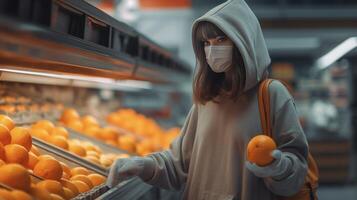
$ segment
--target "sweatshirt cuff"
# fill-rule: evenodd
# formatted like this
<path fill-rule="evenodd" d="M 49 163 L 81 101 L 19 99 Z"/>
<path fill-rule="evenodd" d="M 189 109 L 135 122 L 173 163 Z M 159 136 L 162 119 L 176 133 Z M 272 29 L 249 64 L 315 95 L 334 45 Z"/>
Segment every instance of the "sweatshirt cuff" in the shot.
<path fill-rule="evenodd" d="M 143 157 L 142 159 L 142 163 L 141 163 L 143 168 L 141 169 L 143 169 L 139 175 L 138 175 L 143 181 L 147 181 L 153 178 L 155 169 L 155 163 L 153 159 L 149 157 Z"/>
<path fill-rule="evenodd" d="M 293 172 L 293 161 L 290 157 L 287 152 L 284 152 L 282 153 L 286 155 L 284 156 L 282 156 L 282 162 L 284 162 L 283 165 L 284 166 L 281 173 L 278 175 L 272 177 L 273 180 L 278 181 L 285 179 L 285 178 L 290 176 Z"/>

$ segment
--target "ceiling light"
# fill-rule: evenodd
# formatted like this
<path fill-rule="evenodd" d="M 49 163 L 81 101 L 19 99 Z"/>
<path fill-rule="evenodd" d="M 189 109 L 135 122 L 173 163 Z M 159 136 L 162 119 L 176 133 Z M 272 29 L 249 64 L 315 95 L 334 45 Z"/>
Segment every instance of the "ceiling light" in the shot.
<path fill-rule="evenodd" d="M 326 54 L 318 59 L 315 64 L 315 68 L 319 69 L 317 70 L 321 70 L 325 69 L 338 60 L 349 52 L 356 48 L 357 46 L 357 37 L 351 37 L 347 39 L 340 44 L 335 47 L 330 51 Z"/>

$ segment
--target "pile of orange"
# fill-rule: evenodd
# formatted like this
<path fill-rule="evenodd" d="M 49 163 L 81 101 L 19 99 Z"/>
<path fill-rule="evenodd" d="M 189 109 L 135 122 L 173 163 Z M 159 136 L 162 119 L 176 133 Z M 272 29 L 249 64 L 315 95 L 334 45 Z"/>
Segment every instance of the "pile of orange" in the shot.
<path fill-rule="evenodd" d="M 108 144 L 129 152 L 141 155 L 146 155 L 153 152 L 168 148 L 173 139 L 179 134 L 180 130 L 177 128 L 173 128 L 167 131 L 161 128 L 155 121 L 140 114 L 131 109 L 122 109 L 108 115 L 107 122 L 127 131 L 124 133 L 118 130 L 118 128 L 108 127 L 101 127 L 97 120 L 92 116 L 88 115 L 81 117 L 75 109 L 69 108 L 64 110 L 60 120 L 64 125 L 81 133 L 103 141 Z M 89 160 L 93 160 L 92 156 Z"/>
<path fill-rule="evenodd" d="M 66 129 L 62 127 L 58 126 L 55 126 L 51 121 L 47 120 L 39 120 L 39 121 L 32 125 L 29 131 L 32 136 L 45 141 L 54 145 L 60 148 L 67 150 L 69 149 L 69 145 L 67 140 L 68 138 L 68 133 Z"/>
<path fill-rule="evenodd" d="M 136 139 L 134 143 L 135 148 L 132 147 L 132 139 L 124 139 L 123 141 L 119 141 L 119 147 L 128 150 L 132 152 L 134 151 L 140 155 L 145 155 L 149 153 L 163 149 L 167 149 L 172 141 L 180 132 L 180 128 L 172 128 L 168 130 L 162 129 L 154 120 L 144 116 L 144 115 L 138 113 L 132 109 L 121 109 L 112 113 L 107 116 L 107 122 L 111 124 L 129 131 L 134 134 Z"/>
<path fill-rule="evenodd" d="M 45 120 L 40 120 L 31 126 L 29 131 L 32 136 L 42 140 L 63 149 L 68 151 L 76 155 L 84 158 L 94 163 L 107 167 L 111 165 L 118 156 L 122 157 L 126 155 L 123 155 L 103 154 L 101 149 L 97 146 L 90 142 L 80 140 L 76 139 L 70 139 L 68 131 L 63 127 L 59 126 L 55 126 L 51 121 Z M 83 118 L 83 122 L 88 125 L 90 124 L 94 125 L 94 118 L 88 117 Z M 73 120 L 77 115 L 70 111 L 67 110 L 66 112 L 69 119 Z M 30 158 L 34 158 L 31 155 Z M 109 157 L 111 159 L 106 159 Z"/>
<path fill-rule="evenodd" d="M 117 129 L 110 127 L 101 127 L 97 119 L 90 115 L 86 115 L 81 117 L 75 109 L 69 108 L 64 110 L 60 119 L 61 123 L 70 128 L 78 132 L 91 137 L 101 140 L 110 145 L 118 147 L 122 144 L 127 147 L 121 149 L 127 150 L 131 152 L 135 152 L 136 141 L 135 137 L 131 136 L 123 136 Z M 80 141 L 77 145 L 77 140 L 69 141 L 69 150 L 82 157 L 85 157 L 89 160 L 93 162 L 103 164 L 101 165 L 107 166 L 106 155 L 104 159 L 101 159 L 101 151 L 98 151 L 99 148 L 92 144 L 85 143 L 89 149 L 85 149 L 88 151 L 96 151 L 99 155 L 93 154 L 88 154 L 84 152 L 82 147 L 83 141 Z M 100 161 L 104 160 L 105 165 Z M 126 138 L 128 137 L 133 137 L 130 139 Z M 117 156 L 122 156 L 121 154 Z"/>
<path fill-rule="evenodd" d="M 1 98 L 0 96 L 0 101 L 2 104 L 0 106 L 0 111 L 2 111 L 10 115 L 17 114 L 23 112 L 29 111 L 33 113 L 38 112 L 47 112 L 55 110 L 62 111 L 64 106 L 60 103 L 44 103 L 38 104 L 30 101 L 32 100 L 28 98 L 23 96 L 16 97 L 10 96 L 3 96 Z"/>
<path fill-rule="evenodd" d="M 60 128 L 57 130 L 50 122 L 43 120 L 38 122 L 29 129 L 24 127 L 16 127 L 12 119 L 4 115 L 0 115 L 0 182 L 16 190 L 10 191 L 0 188 L 0 199 L 20 199 L 29 200 L 34 198 L 39 199 L 72 199 L 80 193 L 88 191 L 94 187 L 104 183 L 106 178 L 98 174 L 92 173 L 82 167 L 76 167 L 72 169 L 52 156 L 48 155 L 41 155 L 39 149 L 32 144 L 31 130 L 39 129 L 44 131 L 37 131 L 36 134 L 41 133 L 50 133 L 56 135 L 62 135 L 63 138 L 67 136 L 65 129 Z M 31 173 L 41 177 L 45 180 L 35 184 L 31 182 Z"/>
<path fill-rule="evenodd" d="M 127 154 L 120 154 L 106 153 L 102 153 L 102 150 L 97 146 L 92 143 L 87 141 L 83 141 L 75 139 L 71 139 L 73 140 L 69 140 L 70 147 L 70 151 L 71 151 L 80 156 L 94 163 L 101 165 L 105 167 L 110 167 L 111 165 L 116 159 L 129 157 L 129 155 Z"/>
<path fill-rule="evenodd" d="M 75 139 L 69 139 L 69 134 L 66 128 L 59 126 L 55 126 L 51 121 L 45 120 L 40 120 L 31 126 L 29 131 L 32 136 L 42 140 L 77 155 L 86 159 L 94 163 L 108 167 L 113 163 L 117 156 L 124 156 L 122 155 L 117 155 L 115 156 L 111 155 L 111 163 L 106 159 L 101 159 L 101 157 L 107 158 L 107 155 L 102 153 L 102 150 L 97 146 L 90 142 L 83 141 Z M 85 124 L 89 124 L 94 123 L 93 119 L 87 117 L 83 120 Z M 73 112 L 67 111 L 70 119 L 74 119 L 76 115 L 73 115 Z M 33 161 L 34 159 L 33 155 L 30 155 L 30 160 Z M 33 168 L 33 164 L 30 164 L 30 167 Z M 102 163 L 101 160 L 105 160 Z M 1 126 L 0 129 L 1 132 Z"/>
<path fill-rule="evenodd" d="M 65 109 L 61 117 L 60 121 L 66 126 L 76 131 L 101 140 L 109 144 L 116 145 L 120 134 L 118 131 L 110 127 L 101 127 L 98 121 L 92 116 L 88 115 L 81 117 L 80 116 L 76 110 L 69 108 L 70 109 Z"/>

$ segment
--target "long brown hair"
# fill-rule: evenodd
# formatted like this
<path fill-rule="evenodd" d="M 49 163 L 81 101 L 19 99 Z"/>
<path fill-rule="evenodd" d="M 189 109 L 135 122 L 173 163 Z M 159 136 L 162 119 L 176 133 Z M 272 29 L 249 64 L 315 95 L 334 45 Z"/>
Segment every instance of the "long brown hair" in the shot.
<path fill-rule="evenodd" d="M 197 27 L 194 36 L 193 40 L 195 51 L 197 63 L 193 85 L 193 98 L 196 103 L 204 104 L 210 101 L 218 102 L 214 99 L 219 96 L 223 96 L 231 99 L 235 101 L 243 91 L 245 83 L 246 76 L 245 72 L 245 68 L 243 59 L 237 47 L 234 46 L 232 59 L 232 67 L 230 67 L 229 71 L 225 73 L 217 73 L 213 72 L 207 63 L 205 54 L 204 49 L 204 42 L 208 39 L 215 38 L 218 36 L 226 36 L 226 34 L 215 25 L 209 22 L 200 22 Z M 228 78 L 232 81 L 228 85 L 226 81 Z M 226 77 L 227 73 L 230 77 Z"/>

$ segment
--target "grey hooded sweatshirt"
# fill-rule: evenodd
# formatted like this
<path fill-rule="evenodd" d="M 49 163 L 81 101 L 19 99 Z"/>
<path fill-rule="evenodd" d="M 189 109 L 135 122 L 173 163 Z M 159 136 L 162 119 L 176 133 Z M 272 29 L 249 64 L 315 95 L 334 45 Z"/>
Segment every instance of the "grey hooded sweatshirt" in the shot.
<path fill-rule="evenodd" d="M 193 39 L 198 24 L 203 21 L 207 21 L 213 23 L 223 31 L 234 43 L 240 51 L 246 68 L 246 80 L 244 92 L 235 102 L 228 99 L 221 99 L 220 103 L 209 102 L 204 105 L 196 104 L 192 106 L 185 123 L 178 138 L 173 141 L 169 150 L 152 154 L 148 156 L 154 160 L 154 175 L 147 182 L 153 185 L 170 189 L 179 189 L 184 188 L 184 199 L 195 200 L 228 200 L 232 199 L 247 200 L 270 200 L 275 199 L 279 196 L 289 196 L 298 192 L 304 181 L 307 171 L 307 161 L 308 145 L 304 134 L 299 122 L 293 98 L 280 82 L 275 81 L 269 86 L 271 103 L 271 116 L 273 132 L 273 138 L 281 151 L 291 159 L 292 164 L 285 174 L 279 177 L 258 178 L 245 167 L 247 143 L 255 136 L 262 133 L 257 96 L 258 85 L 261 80 L 266 69 L 270 63 L 270 59 L 258 20 L 248 6 L 243 0 L 230 0 L 214 8 L 196 21 L 193 26 Z M 194 48 L 197 52 L 197 47 L 193 41 Z"/>

